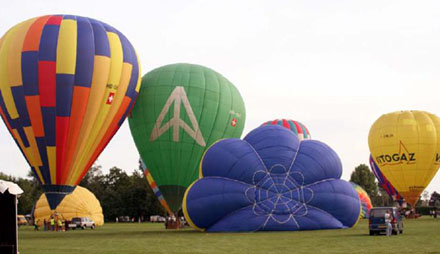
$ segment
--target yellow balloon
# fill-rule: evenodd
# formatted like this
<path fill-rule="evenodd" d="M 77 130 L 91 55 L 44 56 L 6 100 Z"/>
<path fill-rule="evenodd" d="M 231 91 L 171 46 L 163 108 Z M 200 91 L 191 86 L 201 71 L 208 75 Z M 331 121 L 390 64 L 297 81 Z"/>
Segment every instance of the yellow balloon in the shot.
<path fill-rule="evenodd" d="M 104 223 L 104 218 L 102 210 L 100 203 L 96 198 L 94 194 L 85 188 L 77 186 L 73 192 L 65 197 L 56 209 L 56 213 L 64 220 L 70 220 L 74 217 L 87 217 L 94 221 L 96 226 L 102 226 Z M 39 220 L 40 227 L 44 220 L 48 221 L 55 211 L 50 209 L 47 199 L 45 194 L 43 193 L 40 197 L 35 206 L 34 216 L 36 222 L 38 218 Z"/>
<path fill-rule="evenodd" d="M 371 127 L 369 135 L 369 145 L 370 151 L 375 161 L 385 176 L 410 205 L 415 205 L 423 191 L 435 175 L 440 165 L 440 120 L 436 115 L 422 111 L 400 111 L 382 115 Z"/>

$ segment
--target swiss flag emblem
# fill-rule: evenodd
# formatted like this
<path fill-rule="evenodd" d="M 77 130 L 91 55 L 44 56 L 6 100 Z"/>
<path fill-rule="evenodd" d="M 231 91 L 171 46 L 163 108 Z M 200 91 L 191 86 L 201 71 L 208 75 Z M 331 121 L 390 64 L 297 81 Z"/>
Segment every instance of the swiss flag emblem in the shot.
<path fill-rule="evenodd" d="M 111 105 L 113 101 L 115 93 L 114 92 L 110 92 L 107 98 L 106 104 Z"/>
<path fill-rule="evenodd" d="M 231 122 L 231 126 L 234 127 L 235 127 L 237 123 L 237 119 L 235 118 L 233 118 Z"/>

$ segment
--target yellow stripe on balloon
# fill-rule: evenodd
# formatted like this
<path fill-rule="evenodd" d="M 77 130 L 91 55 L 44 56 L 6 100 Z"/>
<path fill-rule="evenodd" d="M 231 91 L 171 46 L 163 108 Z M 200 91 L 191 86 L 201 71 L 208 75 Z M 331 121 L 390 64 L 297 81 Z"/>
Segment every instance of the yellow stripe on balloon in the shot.
<path fill-rule="evenodd" d="M 121 42 L 117 34 L 111 32 L 107 32 L 109 42 L 111 59 L 110 71 L 107 84 L 105 88 L 104 96 L 101 101 L 101 105 L 92 129 L 87 139 L 86 145 L 79 157 L 79 164 L 86 164 L 93 153 L 94 149 L 98 145 L 100 140 L 98 136 L 102 137 L 113 119 L 122 102 L 123 96 L 120 95 L 118 86 L 121 80 L 121 74 L 123 67 L 123 51 Z M 79 176 L 81 173 L 81 169 L 77 172 L 75 172 L 75 176 Z M 71 180 L 76 180 L 75 177 Z M 114 109 L 111 112 L 110 109 Z"/>
<path fill-rule="evenodd" d="M 50 175 L 52 184 L 55 184 L 56 182 L 56 147 L 54 146 L 47 146 L 47 154 L 48 158 Z"/>
<path fill-rule="evenodd" d="M 22 86 L 23 82 L 22 81 L 21 57 L 24 40 L 26 36 L 26 32 L 35 19 L 31 19 L 24 22 L 17 26 L 17 30 L 15 31 L 14 36 L 10 37 L 11 39 L 9 47 L 7 62 L 8 68 L 8 73 L 9 85 L 12 87 L 18 86 Z"/>
<path fill-rule="evenodd" d="M 18 113 L 12 94 L 9 80 L 8 65 L 8 53 L 9 49 L 12 39 L 20 26 L 15 26 L 8 31 L 2 38 L 2 46 L 0 49 L 0 90 L 8 113 L 10 118 L 15 119 L 19 117 Z"/>
<path fill-rule="evenodd" d="M 151 176 L 151 174 L 148 174 L 147 176 L 147 180 L 150 185 L 151 185 L 154 181 Z"/>
<path fill-rule="evenodd" d="M 74 184 L 87 162 L 80 161 L 80 157 L 83 154 L 91 132 L 94 127 L 95 119 L 96 119 L 104 96 L 109 75 L 111 62 L 110 58 L 105 56 L 95 55 L 94 60 L 94 65 L 91 88 L 88 102 L 83 122 L 78 139 L 78 142 L 72 162 L 73 162 L 69 171 L 66 184 Z"/>
<path fill-rule="evenodd" d="M 138 79 L 135 90 L 139 93 L 140 88 L 141 84 L 141 67 L 139 63 L 140 63 L 139 61 L 139 57 L 137 53 L 138 52 L 135 52 L 136 54 L 138 66 L 139 70 L 138 68 Z"/>
<path fill-rule="evenodd" d="M 77 38 L 77 24 L 76 20 L 64 19 L 61 23 L 59 32 L 57 48 L 56 69 L 56 73 L 61 74 L 75 74 L 76 60 Z"/>
<path fill-rule="evenodd" d="M 17 130 L 18 129 L 12 129 L 12 134 L 15 138 L 17 142 L 19 147 L 23 153 L 25 157 L 31 166 L 35 165 L 37 163 L 33 162 L 35 161 L 33 152 L 31 147 L 25 147 L 23 142 Z M 38 168 L 34 166 L 34 168 L 38 175 L 40 180 L 41 180 L 42 184 L 45 184 L 45 182 L 43 178 L 41 173 Z"/>
<path fill-rule="evenodd" d="M 34 134 L 33 129 L 30 125 L 29 127 L 25 127 L 23 128 L 27 138 L 30 145 L 30 152 L 32 155 L 34 161 L 33 162 L 31 165 L 35 167 L 39 167 L 42 166 L 42 163 L 39 151 Z"/>
<path fill-rule="evenodd" d="M 184 195 L 183 201 L 182 204 L 182 210 L 187 221 L 190 226 L 195 229 L 199 231 L 205 231 L 205 229 L 203 228 L 198 227 L 192 220 L 190 217 L 189 213 L 188 213 L 186 204 L 187 202 L 187 196 L 191 188 L 195 183 L 195 180 L 187 189 Z"/>
<path fill-rule="evenodd" d="M 38 177 L 44 186 L 45 182 L 44 179 L 38 167 L 33 167 L 35 172 L 36 172 L 36 173 Z"/>

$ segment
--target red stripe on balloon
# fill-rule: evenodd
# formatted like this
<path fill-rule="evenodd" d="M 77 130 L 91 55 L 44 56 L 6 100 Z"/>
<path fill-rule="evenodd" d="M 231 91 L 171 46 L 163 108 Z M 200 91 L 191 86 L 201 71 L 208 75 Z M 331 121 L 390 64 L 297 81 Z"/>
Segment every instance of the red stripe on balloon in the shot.
<path fill-rule="evenodd" d="M 39 61 L 38 66 L 38 73 L 39 91 L 40 97 L 41 107 L 55 107 L 56 95 L 56 89 L 55 91 L 56 83 L 56 62 L 52 61 Z"/>
<path fill-rule="evenodd" d="M 57 116 L 56 119 L 56 124 L 57 128 L 56 133 L 56 173 L 57 183 L 62 184 L 64 183 L 60 181 L 63 179 L 62 178 L 63 168 L 62 166 L 65 159 L 65 154 L 64 152 L 66 148 L 68 130 L 70 117 L 61 117 Z"/>
<path fill-rule="evenodd" d="M 297 130 L 298 134 L 303 134 L 303 131 L 301 127 L 296 121 L 291 121 L 294 123 Z"/>

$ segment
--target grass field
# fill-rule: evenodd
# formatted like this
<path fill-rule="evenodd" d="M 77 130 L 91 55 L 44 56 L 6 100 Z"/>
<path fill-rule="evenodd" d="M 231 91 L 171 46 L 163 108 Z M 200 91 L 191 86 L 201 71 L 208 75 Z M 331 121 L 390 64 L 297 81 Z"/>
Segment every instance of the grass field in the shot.
<path fill-rule="evenodd" d="M 404 235 L 392 236 L 368 236 L 368 220 L 363 220 L 353 229 L 292 232 L 225 233 L 210 233 L 196 232 L 191 229 L 187 229 L 175 231 L 166 231 L 162 224 L 141 223 L 123 224 L 108 223 L 101 227 L 94 230 L 79 230 L 64 232 L 34 232 L 30 226 L 21 227 L 19 231 L 19 250 L 21 254 L 54 253 L 66 254 L 71 253 L 91 253 L 96 254 L 109 253 L 220 253 L 341 253 L 440 253 L 440 219 L 436 220 L 427 217 L 414 220 L 404 220 Z"/>

